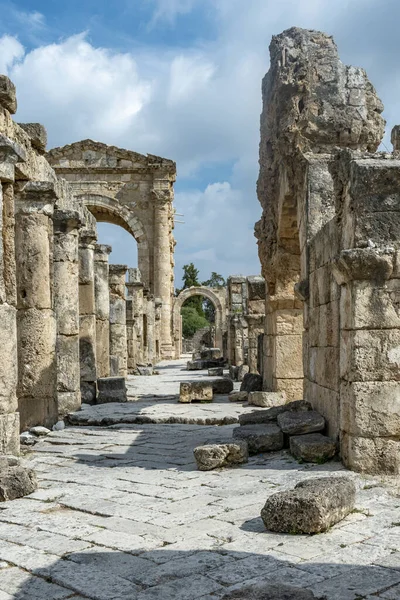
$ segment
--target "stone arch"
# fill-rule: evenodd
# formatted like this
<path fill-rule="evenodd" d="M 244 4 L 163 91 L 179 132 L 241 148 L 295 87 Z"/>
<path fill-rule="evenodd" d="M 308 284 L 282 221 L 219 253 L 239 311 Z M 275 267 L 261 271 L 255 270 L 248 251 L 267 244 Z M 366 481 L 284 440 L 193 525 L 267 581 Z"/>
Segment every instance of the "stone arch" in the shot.
<path fill-rule="evenodd" d="M 176 358 L 180 358 L 182 347 L 182 337 L 181 308 L 188 299 L 195 296 L 202 296 L 211 301 L 215 308 L 215 329 L 216 345 L 222 349 L 223 347 L 223 336 L 226 331 L 226 292 L 225 288 L 211 288 L 203 286 L 195 286 L 184 289 L 174 300 L 173 316 L 174 332 L 175 354 Z"/>

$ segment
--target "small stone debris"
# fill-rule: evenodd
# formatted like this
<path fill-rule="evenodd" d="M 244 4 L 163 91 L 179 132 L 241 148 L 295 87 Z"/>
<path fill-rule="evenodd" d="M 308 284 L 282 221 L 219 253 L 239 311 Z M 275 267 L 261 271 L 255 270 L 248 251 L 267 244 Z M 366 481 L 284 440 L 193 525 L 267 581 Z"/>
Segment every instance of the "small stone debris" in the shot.
<path fill-rule="evenodd" d="M 334 457 L 337 449 L 335 441 L 330 438 L 319 433 L 312 433 L 303 435 L 290 437 L 290 452 L 295 458 L 306 462 L 321 464 Z"/>
<path fill-rule="evenodd" d="M 248 462 L 248 445 L 244 440 L 226 444 L 216 444 L 200 446 L 194 449 L 194 455 L 199 470 L 204 471 L 212 470 L 217 468 L 242 464 Z"/>
<path fill-rule="evenodd" d="M 325 477 L 306 480 L 297 484 L 293 490 L 275 493 L 268 498 L 261 512 L 261 516 L 266 528 L 271 531 L 294 534 L 309 534 L 323 532 L 346 517 L 354 509 L 356 489 L 354 483 L 351 479 L 344 477 Z"/>
<path fill-rule="evenodd" d="M 269 452 L 281 450 L 284 445 L 284 437 L 280 428 L 274 424 L 264 424 L 260 425 L 251 425 L 241 426 L 233 430 L 233 437 L 236 439 L 242 439 L 246 440 L 248 444 L 249 454 L 252 455 L 264 452 Z"/>
<path fill-rule="evenodd" d="M 305 412 L 299 411 L 295 412 L 291 411 L 284 412 L 277 416 L 277 421 L 283 432 L 289 435 L 298 435 L 323 431 L 325 427 L 325 420 L 323 416 L 316 411 L 311 410 Z"/>

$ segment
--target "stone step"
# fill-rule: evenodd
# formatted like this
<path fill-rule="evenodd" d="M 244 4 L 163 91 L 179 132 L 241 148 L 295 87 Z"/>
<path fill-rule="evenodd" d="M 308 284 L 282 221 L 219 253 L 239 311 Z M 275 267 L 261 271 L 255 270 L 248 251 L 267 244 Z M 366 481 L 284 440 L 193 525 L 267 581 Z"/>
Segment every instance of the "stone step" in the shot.
<path fill-rule="evenodd" d="M 308 462 L 320 464 L 325 462 L 330 459 L 335 455 L 337 450 L 335 441 L 330 438 L 319 433 L 304 434 L 306 435 L 290 436 L 290 453 L 296 458 Z"/>
<path fill-rule="evenodd" d="M 292 435 L 298 435 L 323 431 L 325 427 L 325 418 L 316 411 L 311 410 L 303 412 L 301 411 L 287 411 L 278 415 L 277 420 L 279 426 L 285 434 Z"/>
<path fill-rule="evenodd" d="M 200 446 L 194 449 L 194 456 L 199 470 L 206 471 L 221 467 L 230 466 L 241 464 L 248 462 L 248 444 L 244 441 L 238 440 L 237 442 L 222 444 L 216 444 Z"/>
<path fill-rule="evenodd" d="M 274 424 L 264 424 L 260 425 L 255 424 L 249 425 L 241 426 L 233 430 L 233 437 L 236 439 L 242 439 L 247 441 L 248 445 L 249 454 L 252 455 L 264 452 L 277 451 L 282 449 L 284 445 L 284 437 L 280 428 Z"/>
<path fill-rule="evenodd" d="M 302 400 L 298 400 L 279 406 L 263 410 L 259 410 L 243 414 L 239 416 L 239 421 L 240 425 L 257 424 L 275 422 L 279 414 L 289 411 L 300 412 L 309 411 L 313 410 L 309 402 Z"/>

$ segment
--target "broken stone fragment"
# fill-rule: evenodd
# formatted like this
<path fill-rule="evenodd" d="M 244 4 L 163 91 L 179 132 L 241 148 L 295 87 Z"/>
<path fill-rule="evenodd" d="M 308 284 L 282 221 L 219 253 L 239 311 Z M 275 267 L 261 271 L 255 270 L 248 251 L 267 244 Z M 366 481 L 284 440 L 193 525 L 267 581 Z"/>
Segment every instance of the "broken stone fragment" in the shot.
<path fill-rule="evenodd" d="M 204 369 L 204 364 L 202 360 L 193 360 L 187 362 L 187 370 L 200 370 Z"/>
<path fill-rule="evenodd" d="M 37 489 L 37 482 L 34 470 L 19 466 L 14 466 L 0 472 L 0 501 L 7 501 L 22 497 L 31 493 Z"/>
<path fill-rule="evenodd" d="M 208 348 L 206 349 L 201 351 L 200 354 L 200 358 L 203 360 L 214 360 L 221 359 L 222 357 L 222 353 L 220 349 L 218 348 Z"/>
<path fill-rule="evenodd" d="M 33 445 L 37 443 L 38 441 L 38 437 L 34 435 L 27 431 L 20 433 L 20 443 L 24 445 Z"/>
<path fill-rule="evenodd" d="M 127 392 L 126 388 L 125 377 L 108 377 L 104 378 L 97 378 L 98 393 L 96 403 L 101 404 L 113 402 L 127 402 Z"/>
<path fill-rule="evenodd" d="M 298 400 L 283 405 L 270 408 L 266 410 L 259 410 L 239 415 L 239 421 L 240 425 L 256 424 L 274 422 L 276 421 L 279 414 L 290 411 L 295 411 L 303 412 L 312 410 L 311 404 L 304 400 Z"/>
<path fill-rule="evenodd" d="M 248 396 L 248 400 L 249 404 L 265 408 L 270 408 L 272 407 L 284 405 L 286 401 L 286 396 L 285 392 L 270 392 L 256 391 L 254 392 L 250 392 Z"/>
<path fill-rule="evenodd" d="M 317 464 L 325 462 L 331 458 L 336 454 L 336 442 L 330 438 L 319 433 L 311 433 L 308 434 L 290 437 L 290 453 L 296 458 L 308 462 L 317 463 Z"/>
<path fill-rule="evenodd" d="M 274 424 L 263 424 L 261 425 L 247 425 L 238 427 L 233 430 L 233 437 L 236 439 L 242 439 L 247 441 L 249 454 L 252 455 L 264 452 L 268 452 L 281 450 L 284 445 L 284 437 L 280 428 Z"/>
<path fill-rule="evenodd" d="M 38 437 L 40 437 L 47 436 L 51 431 L 51 430 L 45 427 L 41 426 L 35 426 L 31 428 L 30 427 L 29 433 L 30 433 Z"/>
<path fill-rule="evenodd" d="M 217 379 L 210 382 L 212 386 L 213 392 L 216 394 L 228 394 L 232 391 L 234 386 L 232 380 L 228 378 L 223 378 L 221 379 Z"/>
<path fill-rule="evenodd" d="M 19 123 L 19 125 L 29 136 L 31 140 L 32 145 L 40 154 L 44 154 L 46 150 L 47 140 L 47 133 L 45 128 L 42 124 L 38 123 Z"/>
<path fill-rule="evenodd" d="M 241 382 L 242 382 L 246 374 L 247 375 L 249 372 L 249 366 L 243 364 L 238 367 L 237 376 L 237 380 Z"/>
<path fill-rule="evenodd" d="M 267 529 L 271 531 L 294 534 L 307 534 L 323 532 L 347 516 L 354 508 L 356 488 L 353 481 L 345 477 L 322 477 L 308 480 L 298 483 L 293 490 L 275 493 L 268 498 L 261 512 L 262 519 Z"/>
<path fill-rule="evenodd" d="M 233 443 L 223 444 L 215 444 L 196 447 L 194 450 L 195 459 L 199 470 L 206 471 L 221 467 L 244 463 L 248 461 L 248 447 L 246 441 L 238 441 Z"/>
<path fill-rule="evenodd" d="M 289 435 L 298 435 L 322 431 L 325 427 L 325 418 L 317 412 L 318 411 L 312 411 L 300 412 L 286 411 L 277 416 L 277 421 L 279 426 L 283 432 Z"/>
<path fill-rule="evenodd" d="M 208 375 L 211 376 L 223 376 L 223 367 L 214 367 L 208 369 Z"/>
<path fill-rule="evenodd" d="M 139 366 L 138 364 L 137 369 L 137 371 L 138 375 L 143 376 L 149 376 L 153 375 L 154 371 L 152 366 Z"/>
<path fill-rule="evenodd" d="M 17 105 L 16 90 L 15 86 L 8 77 L 4 75 L 0 75 L 0 105 L 2 106 L 12 114 L 15 114 L 17 110 Z"/>
<path fill-rule="evenodd" d="M 60 431 L 65 429 L 65 423 L 62 419 L 55 424 L 54 423 L 53 428 L 52 426 L 53 431 Z"/>
<path fill-rule="evenodd" d="M 248 373 L 244 375 L 240 390 L 241 391 L 253 392 L 254 391 L 262 391 L 262 387 L 263 381 L 261 375 L 254 373 Z"/>
<path fill-rule="evenodd" d="M 227 594 L 222 597 L 221 600 L 316 600 L 314 594 L 309 590 L 302 588 L 294 587 L 283 584 L 257 584 L 250 586 L 242 587 Z M 319 600 L 326 600 L 326 597 L 319 596 Z"/>
<path fill-rule="evenodd" d="M 229 401 L 234 402 L 246 402 L 248 399 L 248 392 L 242 391 L 233 391 L 229 393 Z"/>
<path fill-rule="evenodd" d="M 181 382 L 180 387 L 180 391 L 179 402 L 184 403 L 190 403 L 194 401 L 212 402 L 213 398 L 213 390 L 211 382 L 198 381 L 194 382 Z"/>

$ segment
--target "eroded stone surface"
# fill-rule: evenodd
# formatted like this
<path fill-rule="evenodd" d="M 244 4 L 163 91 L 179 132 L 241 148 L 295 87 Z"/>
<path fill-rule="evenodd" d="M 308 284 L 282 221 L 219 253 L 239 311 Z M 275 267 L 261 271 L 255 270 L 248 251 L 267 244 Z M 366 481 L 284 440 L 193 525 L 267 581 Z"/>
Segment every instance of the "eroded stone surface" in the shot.
<path fill-rule="evenodd" d="M 37 487 L 37 481 L 36 476 L 33 470 L 22 466 L 11 466 L 6 469 L 0 471 L 0 502 L 4 502 L 25 496 L 35 491 Z"/>
<path fill-rule="evenodd" d="M 194 449 L 194 454 L 199 470 L 206 471 L 221 467 L 242 464 L 248 461 L 248 447 L 246 441 L 239 441 L 235 443 L 223 444 L 219 444 L 200 446 Z"/>
<path fill-rule="evenodd" d="M 248 401 L 250 405 L 259 406 L 259 407 L 268 408 L 284 405 L 286 401 L 286 394 L 283 392 L 269 392 L 255 391 L 249 393 L 248 397 Z"/>
<path fill-rule="evenodd" d="M 325 418 L 317 412 L 318 411 L 289 411 L 281 413 L 277 417 L 278 424 L 284 433 L 291 435 L 298 435 L 322 431 L 325 427 Z"/>
<path fill-rule="evenodd" d="M 244 391 L 233 391 L 229 393 L 229 400 L 232 402 L 247 402 L 248 398 L 248 392 Z"/>
<path fill-rule="evenodd" d="M 312 600 L 316 598 L 314 594 L 310 590 L 306 590 L 292 586 L 288 586 L 284 584 L 271 585 L 265 584 L 257 584 L 252 586 L 247 586 L 227 594 L 223 596 L 222 600 Z M 326 597 L 319 596 L 320 600 L 326 600 Z"/>
<path fill-rule="evenodd" d="M 195 381 L 191 382 L 181 382 L 180 387 L 179 402 L 184 403 L 189 403 L 193 401 L 199 401 L 212 402 L 213 398 L 213 387 L 211 383 L 212 382 Z"/>
<path fill-rule="evenodd" d="M 233 437 L 237 439 L 243 439 L 247 441 L 248 445 L 249 453 L 253 455 L 258 453 L 275 451 L 283 449 L 284 439 L 281 429 L 274 424 L 268 424 L 256 425 L 244 425 L 233 430 Z"/>
<path fill-rule="evenodd" d="M 319 433 L 312 433 L 304 435 L 290 436 L 290 451 L 295 458 L 300 459 L 306 462 L 323 463 L 330 459 L 336 454 L 337 448 L 335 441 L 330 438 Z"/>
<path fill-rule="evenodd" d="M 306 401 L 301 400 L 292 402 L 282 405 L 273 407 L 266 410 L 258 410 L 245 413 L 239 416 L 240 425 L 254 424 L 275 422 L 280 414 L 290 411 L 299 412 L 311 411 L 312 408 L 310 403 Z"/>
<path fill-rule="evenodd" d="M 261 391 L 262 389 L 262 382 L 263 384 L 262 378 L 259 374 L 253 373 L 248 373 L 244 375 L 241 385 L 240 391 L 248 391 L 246 392 Z"/>
<path fill-rule="evenodd" d="M 97 378 L 98 394 L 96 400 L 97 404 L 100 404 L 112 402 L 127 402 L 127 395 L 126 382 L 125 377 L 109 377 L 105 378 Z"/>

